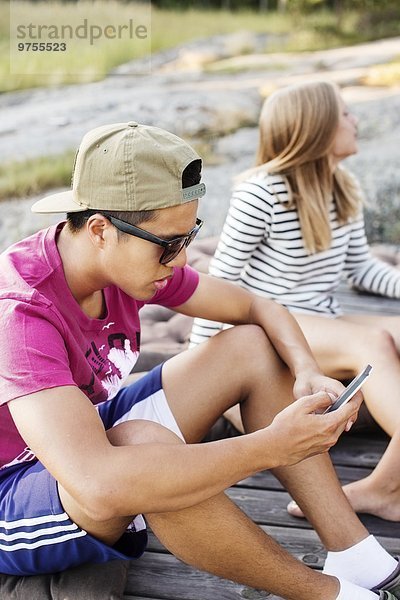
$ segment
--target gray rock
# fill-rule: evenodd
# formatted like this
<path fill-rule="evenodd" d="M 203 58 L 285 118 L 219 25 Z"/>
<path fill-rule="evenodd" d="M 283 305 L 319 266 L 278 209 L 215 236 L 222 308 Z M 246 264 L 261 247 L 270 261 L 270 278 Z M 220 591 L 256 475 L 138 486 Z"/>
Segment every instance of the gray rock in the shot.
<path fill-rule="evenodd" d="M 270 39 L 264 35 L 239 34 L 235 36 L 221 36 L 199 41 L 153 56 L 150 75 L 131 75 L 136 69 L 130 63 L 118 69 L 103 81 L 90 84 L 64 86 L 60 88 L 32 90 L 1 95 L 0 155 L 10 160 L 60 153 L 67 149 L 76 148 L 85 131 L 102 123 L 134 120 L 166 128 L 207 148 L 204 178 L 208 189 L 207 196 L 201 201 L 200 214 L 206 220 L 201 236 L 218 235 L 224 221 L 230 198 L 233 178 L 253 164 L 258 138 L 257 121 L 264 94 L 277 87 L 306 78 L 329 78 L 343 83 L 343 96 L 359 117 L 360 152 L 346 162 L 361 181 L 368 203 L 366 210 L 368 233 L 372 242 L 400 243 L 400 171 L 399 167 L 400 111 L 400 88 L 375 88 L 358 85 L 369 66 L 380 63 L 400 54 L 400 38 L 315 53 L 268 55 L 267 59 L 275 64 L 285 60 L 285 71 L 269 70 L 241 71 L 233 75 L 205 72 L 202 68 L 212 53 L 216 62 L 236 57 L 237 61 L 254 63 L 254 56 L 238 56 L 245 47 L 259 56 Z M 19 200 L 11 199 L 0 203 L 0 249 L 59 218 L 33 215 L 29 209 L 35 198 Z"/>

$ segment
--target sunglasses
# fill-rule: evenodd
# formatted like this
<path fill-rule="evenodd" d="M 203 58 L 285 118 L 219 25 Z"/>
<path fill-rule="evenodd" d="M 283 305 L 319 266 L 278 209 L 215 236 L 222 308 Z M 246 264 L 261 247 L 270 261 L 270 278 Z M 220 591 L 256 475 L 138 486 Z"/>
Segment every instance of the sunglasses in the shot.
<path fill-rule="evenodd" d="M 110 221 L 118 230 L 131 235 L 151 242 L 160 246 L 164 249 L 159 260 L 159 264 L 167 264 L 177 257 L 179 253 L 193 241 L 203 224 L 202 220 L 196 218 L 196 225 L 188 234 L 174 238 L 170 240 L 165 240 L 140 228 L 117 218 L 110 216 L 106 216 Z"/>

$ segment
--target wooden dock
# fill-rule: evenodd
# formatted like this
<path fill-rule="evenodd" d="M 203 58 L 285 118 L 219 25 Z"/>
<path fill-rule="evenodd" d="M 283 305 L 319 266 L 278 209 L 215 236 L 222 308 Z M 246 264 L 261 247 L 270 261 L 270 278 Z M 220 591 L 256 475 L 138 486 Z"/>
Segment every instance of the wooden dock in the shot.
<path fill-rule="evenodd" d="M 277 596 L 245 587 L 199 571 L 184 564 L 166 551 L 150 532 L 150 543 L 145 555 L 138 561 L 132 561 L 124 598 L 128 600 L 217 600 L 257 600 L 261 599 L 278 600 Z M 297 519 L 288 515 L 286 509 L 290 497 L 270 472 L 263 472 L 242 481 L 227 491 L 228 495 L 258 524 L 292 554 L 312 568 L 321 569 L 324 562 L 325 552 L 319 539 L 305 519 Z M 379 460 L 389 440 L 383 433 L 370 434 L 344 434 L 332 450 L 331 455 L 341 482 L 346 483 L 362 478 L 369 474 Z M 340 294 L 340 301 L 347 312 L 364 312 L 396 315 L 400 314 L 400 301 L 356 294 L 343 288 Z M 360 515 L 361 520 L 391 553 L 400 555 L 400 523 L 391 523 L 369 515 Z"/>
<path fill-rule="evenodd" d="M 240 600 L 246 599 L 255 600 L 266 598 L 278 600 L 276 596 L 242 586 L 199 571 L 182 563 L 164 549 L 155 537 L 150 532 L 150 542 L 148 550 L 140 560 L 131 563 L 125 599 L 178 600 Z M 247 479 L 228 490 L 228 495 L 258 524 L 292 554 L 312 568 L 321 569 L 325 558 L 325 551 L 318 537 L 305 520 L 292 517 L 285 510 L 290 497 L 270 472 L 263 472 Z M 369 436 L 348 434 L 343 436 L 331 453 L 340 481 L 346 483 L 366 476 L 376 464 L 388 442 L 384 435 Z M 360 515 L 361 519 L 367 527 L 392 554 L 400 554 L 400 523 L 393 523 L 368 515 Z"/>

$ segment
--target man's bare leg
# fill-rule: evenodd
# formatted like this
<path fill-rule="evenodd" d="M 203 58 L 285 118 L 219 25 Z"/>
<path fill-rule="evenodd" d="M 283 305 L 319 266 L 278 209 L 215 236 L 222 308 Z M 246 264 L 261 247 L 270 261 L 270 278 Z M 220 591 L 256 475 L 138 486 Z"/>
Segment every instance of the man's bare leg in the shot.
<path fill-rule="evenodd" d="M 293 381 L 287 369 L 258 327 L 245 327 L 224 332 L 206 344 L 172 359 L 165 364 L 163 371 L 163 383 L 166 396 L 182 432 L 189 443 L 199 441 L 211 425 L 226 408 L 240 401 L 242 406 L 243 420 L 248 431 L 259 429 L 271 422 L 276 414 L 291 402 Z M 309 600 L 311 594 L 314 599 L 336 600 L 339 590 L 338 580 L 312 571 L 289 555 L 254 524 L 222 493 L 188 508 L 148 515 L 149 521 L 156 534 L 172 552 L 187 562 L 217 575 L 254 587 L 270 591 L 288 599 Z M 353 545 L 368 535 L 348 504 L 326 458 L 318 457 L 310 460 L 312 468 L 292 467 L 288 471 L 282 469 L 283 476 L 287 473 L 288 487 L 308 504 L 312 512 L 317 491 L 325 490 L 318 502 L 326 505 L 326 509 L 315 509 L 315 525 L 328 548 L 343 549 Z M 182 443 L 174 434 L 155 424 L 133 421 L 119 425 L 108 432 L 110 440 L 114 446 L 138 444 L 157 440 L 163 443 Z M 122 533 L 127 522 L 124 518 L 118 517 L 105 524 L 85 523 L 85 528 L 108 543 L 114 543 Z M 74 515 L 79 523 L 80 516 L 65 490 L 59 489 L 66 512 Z M 326 510 L 331 514 L 340 514 L 343 526 L 340 531 L 326 520 Z"/>
<path fill-rule="evenodd" d="M 269 425 L 276 414 L 293 401 L 293 380 L 286 366 L 281 361 L 261 330 L 256 327 L 243 326 L 224 331 L 194 349 L 176 356 L 165 364 L 163 370 L 163 385 L 169 403 L 181 430 L 189 443 L 199 442 L 221 413 L 237 402 L 241 403 L 242 420 L 247 433 Z M 351 546 L 369 535 L 355 514 L 342 491 L 329 457 L 325 455 L 311 458 L 293 467 L 276 470 L 277 475 L 294 498 L 301 503 L 324 544 L 330 550 L 341 550 Z M 340 515 L 342 527 L 338 531 L 336 515 Z"/>
<path fill-rule="evenodd" d="M 146 515 L 152 530 L 174 555 L 189 564 L 223 578 L 255 588 L 267 591 L 290 600 L 335 600 L 339 592 L 338 580 L 313 571 L 294 558 L 268 536 L 225 496 L 221 494 L 197 506 L 175 513 Z"/>
<path fill-rule="evenodd" d="M 339 592 L 339 583 L 337 579 L 313 571 L 294 558 L 258 527 L 228 498 L 222 493 L 200 504 L 175 512 L 152 514 L 146 514 L 146 518 L 157 537 L 171 552 L 186 563 L 225 579 L 229 579 L 241 584 L 274 593 L 289 600 L 309 600 L 311 592 L 314 600 L 335 600 Z M 109 430 L 108 436 L 114 446 L 158 442 L 169 444 L 182 444 L 183 442 L 173 433 L 159 425 L 145 421 L 127 421 Z M 92 523 L 95 530 L 91 532 L 109 544 L 115 543 L 125 530 L 131 518 L 118 518 L 102 525 L 101 534 L 99 530 L 99 523 Z M 72 512 L 68 495 L 61 487 L 60 491 L 64 507 L 67 512 Z M 91 531 L 90 524 L 86 523 L 86 528 Z"/>
<path fill-rule="evenodd" d="M 154 533 L 171 552 L 186 563 L 220 577 L 251 587 L 271 592 L 289 600 L 309 600 L 311 596 L 315 600 L 335 600 L 339 592 L 338 580 L 311 570 L 293 557 L 256 525 L 224 494 L 220 494 L 196 506 L 175 512 L 152 514 L 146 514 L 146 518 Z M 160 441 L 164 443 L 183 443 L 174 434 L 158 425 L 146 422 L 126 422 L 109 431 L 110 441 L 115 445 L 146 443 L 153 441 Z"/>
<path fill-rule="evenodd" d="M 257 526 L 228 498 L 222 493 L 206 501 L 183 510 L 168 513 L 146 514 L 146 518 L 154 532 L 160 540 L 171 552 L 186 563 L 225 579 L 229 579 L 241 584 L 275 593 L 289 600 L 310 600 L 310 592 L 314 600 L 336 600 L 339 590 L 339 583 L 337 579 L 313 571 L 295 559 Z M 108 435 L 113 446 L 120 446 L 156 442 L 167 444 L 183 444 L 182 440 L 173 433 L 158 424 L 145 421 L 127 421 L 109 430 Z M 86 520 L 85 525 L 87 530 L 97 537 L 109 544 L 114 544 L 122 534 L 132 518 L 115 518 L 106 523 L 87 523 L 87 515 L 82 515 Z M 81 519 L 74 503 L 70 505 L 71 499 L 64 489 L 60 488 L 60 493 L 65 510 L 74 514 L 76 520 Z"/>

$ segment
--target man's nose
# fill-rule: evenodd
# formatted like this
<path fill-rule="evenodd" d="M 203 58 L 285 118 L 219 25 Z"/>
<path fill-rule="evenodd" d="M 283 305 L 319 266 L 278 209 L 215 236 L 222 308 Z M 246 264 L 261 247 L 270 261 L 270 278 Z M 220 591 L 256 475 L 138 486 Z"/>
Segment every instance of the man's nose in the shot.
<path fill-rule="evenodd" d="M 177 256 L 167 263 L 165 263 L 169 266 L 176 267 L 181 267 L 181 268 L 185 266 L 187 262 L 187 258 L 186 247 L 184 247 L 179 253 Z"/>

